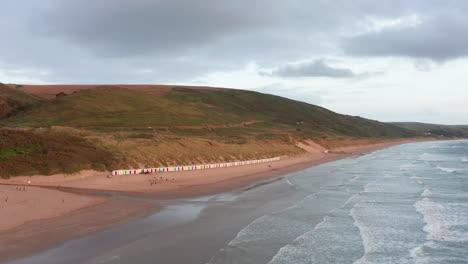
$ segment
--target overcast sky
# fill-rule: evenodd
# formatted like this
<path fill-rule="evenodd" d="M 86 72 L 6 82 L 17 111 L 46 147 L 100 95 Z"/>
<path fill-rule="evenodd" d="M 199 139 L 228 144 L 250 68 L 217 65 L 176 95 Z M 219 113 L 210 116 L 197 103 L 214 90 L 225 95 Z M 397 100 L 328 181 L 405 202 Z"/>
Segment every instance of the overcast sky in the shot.
<path fill-rule="evenodd" d="M 468 124 L 468 1 L 461 0 L 238 0 L 35 0 L 2 0 L 0 22 L 0 82 L 35 84 L 96 84 L 121 83 L 205 85 L 246 89 L 279 95 L 323 106 L 337 112 L 386 121 L 414 121 L 449 124 Z"/>

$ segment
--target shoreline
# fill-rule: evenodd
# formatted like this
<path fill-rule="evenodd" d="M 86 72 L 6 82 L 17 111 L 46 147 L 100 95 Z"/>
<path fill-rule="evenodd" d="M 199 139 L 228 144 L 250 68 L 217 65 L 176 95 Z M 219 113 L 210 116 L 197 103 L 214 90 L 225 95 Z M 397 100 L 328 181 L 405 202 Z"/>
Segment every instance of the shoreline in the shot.
<path fill-rule="evenodd" d="M 147 216 L 163 208 L 156 202 L 138 201 L 127 199 L 114 199 L 95 204 L 72 211 L 64 215 L 50 218 L 34 220 L 10 229 L 0 231 L 0 263 L 6 262 L 32 255 L 59 246 L 64 243 L 84 236 L 123 224 L 129 221 Z"/>
<path fill-rule="evenodd" d="M 174 184 L 162 184 L 156 189 L 147 187 L 146 182 L 149 175 L 127 175 L 123 177 L 132 177 L 133 183 L 125 188 L 114 188 L 131 182 L 127 181 L 112 181 L 108 189 L 102 188 L 104 175 L 72 178 L 54 185 L 42 183 L 34 186 L 59 193 L 65 193 L 105 200 L 106 201 L 70 211 L 61 215 L 48 218 L 33 220 L 16 227 L 0 231 L 0 243 L 8 245 L 0 250 L 0 261 L 4 261 L 33 254 L 42 250 L 59 245 L 64 242 L 121 224 L 140 217 L 155 213 L 163 207 L 157 203 L 157 199 L 175 199 L 204 196 L 232 191 L 266 180 L 280 177 L 289 173 L 360 154 L 375 151 L 396 145 L 415 142 L 436 140 L 429 138 L 394 140 L 368 145 L 343 147 L 330 153 L 323 153 L 323 149 L 318 149 L 312 144 L 305 155 L 286 158 L 275 162 L 227 168 L 223 168 L 201 171 L 196 173 L 182 172 L 173 172 L 163 175 L 177 178 Z M 93 191 L 104 193 L 127 194 L 146 199 L 154 199 L 154 201 L 147 201 L 140 199 L 111 198 L 107 199 L 93 197 Z M 9 184 L 18 184 L 18 181 L 7 183 L 1 180 L 0 185 Z M 28 243 L 14 244 L 10 245 L 14 241 L 28 241 Z M 81 188 L 85 184 L 101 188 Z M 201 180 L 196 176 L 205 176 Z M 47 236 L 47 243 L 42 243 Z"/>

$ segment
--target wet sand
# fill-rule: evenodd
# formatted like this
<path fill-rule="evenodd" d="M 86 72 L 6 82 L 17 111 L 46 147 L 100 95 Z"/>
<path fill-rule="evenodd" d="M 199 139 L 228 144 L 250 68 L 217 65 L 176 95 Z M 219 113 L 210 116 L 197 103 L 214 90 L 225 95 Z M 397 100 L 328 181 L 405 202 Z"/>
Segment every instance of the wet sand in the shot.
<path fill-rule="evenodd" d="M 132 219 L 143 217 L 156 211 L 161 208 L 157 202 L 127 199 L 112 199 L 81 208 L 64 215 L 45 219 L 40 219 L 28 222 L 20 226 L 11 229 L 0 231 L 0 261 L 5 261 L 33 254 L 40 251 L 57 246 L 70 239 L 80 237 L 123 223 L 127 222 Z"/>
<path fill-rule="evenodd" d="M 26 186 L 0 185 L 0 209 L 1 215 L 0 228 L 0 232 L 5 230 L 14 228 L 25 224 L 31 221 L 50 218 L 63 215 L 79 209 L 96 205 L 105 201 L 104 199 L 95 198 L 47 189 L 36 187 Z"/>
<path fill-rule="evenodd" d="M 56 264 L 67 263 L 71 264 L 112 263 L 206 263 L 214 252 L 234 238 L 239 230 L 253 220 L 275 208 L 289 206 L 302 197 L 303 193 L 292 190 L 291 186 L 284 184 L 284 178 L 280 177 L 251 185 L 226 194 L 215 195 L 206 197 L 168 200 L 163 209 L 150 216 L 132 221 L 67 242 L 59 246 L 32 256 L 19 259 L 7 264 Z"/>

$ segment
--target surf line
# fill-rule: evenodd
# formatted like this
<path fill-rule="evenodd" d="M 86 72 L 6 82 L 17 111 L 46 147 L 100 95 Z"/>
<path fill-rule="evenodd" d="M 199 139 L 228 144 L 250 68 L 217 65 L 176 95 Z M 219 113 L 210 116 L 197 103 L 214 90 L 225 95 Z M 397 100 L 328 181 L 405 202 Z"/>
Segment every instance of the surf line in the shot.
<path fill-rule="evenodd" d="M 275 161 L 280 160 L 280 157 L 272 157 L 274 158 L 258 159 L 256 160 L 238 161 L 222 163 L 205 164 L 197 165 L 188 165 L 180 166 L 164 167 L 154 168 L 138 169 L 116 170 L 112 171 L 111 174 L 114 175 L 140 174 L 148 174 L 162 172 L 171 172 L 188 171 L 208 169 L 221 168 L 246 165 L 262 163 Z"/>

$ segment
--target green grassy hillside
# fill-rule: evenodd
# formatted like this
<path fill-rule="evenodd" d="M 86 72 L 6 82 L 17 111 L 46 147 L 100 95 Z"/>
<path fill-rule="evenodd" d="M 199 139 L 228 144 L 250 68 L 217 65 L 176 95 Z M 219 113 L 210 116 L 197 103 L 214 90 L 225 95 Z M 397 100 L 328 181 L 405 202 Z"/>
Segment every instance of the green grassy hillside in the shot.
<path fill-rule="evenodd" d="M 302 135 L 331 136 L 329 135 L 362 137 L 406 137 L 414 135 L 406 129 L 357 117 L 341 115 L 317 106 L 276 96 L 249 91 L 229 89 L 201 90 L 176 87 L 163 96 L 156 96 L 143 92 L 120 88 L 110 88 L 106 87 L 83 91 L 55 99 L 9 119 L 3 124 L 19 127 L 67 126 L 80 127 L 146 127 L 150 126 L 159 127 L 188 126 L 221 125 L 257 120 L 261 121 L 272 127 L 284 125 Z"/>
<path fill-rule="evenodd" d="M 0 126 L 7 128 L 0 146 L 0 169 L 10 175 L 51 174 L 61 172 L 72 172 L 87 168 L 104 169 L 151 167 L 166 165 L 194 164 L 233 160 L 242 160 L 305 153 L 295 144 L 306 139 L 311 139 L 324 146 L 339 146 L 341 141 L 349 144 L 354 140 L 374 140 L 415 136 L 421 133 L 396 126 L 362 118 L 338 114 L 321 107 L 276 96 L 250 91 L 230 89 L 216 89 L 181 87 L 165 87 L 164 93 L 107 86 L 73 91 L 52 99 L 39 99 L 27 93 L 11 93 L 6 97 L 10 102 L 14 98 L 31 98 L 31 104 L 0 120 Z M 28 136 L 34 141 L 26 144 Z M 7 87 L 9 93 L 13 88 Z"/>
<path fill-rule="evenodd" d="M 67 173 L 71 173 L 86 169 L 105 170 L 118 167 L 118 163 L 113 154 L 109 152 L 97 147 L 81 138 L 61 133 L 33 133 L 25 131 L 5 130 L 0 130 L 0 176 L 4 178 L 17 175 L 29 175 L 42 174 L 46 175 L 63 172 Z"/>
<path fill-rule="evenodd" d="M 198 123 L 202 120 L 201 115 L 192 109 L 171 101 L 164 98 L 150 95 L 144 92 L 136 91 L 120 88 L 98 88 L 91 90 L 85 90 L 48 101 L 34 108 L 8 120 L 7 124 L 16 126 L 29 127 L 39 127 L 59 125 L 64 126 L 127 126 L 125 127 L 155 125 L 168 126 L 174 124 L 191 124 Z"/>
<path fill-rule="evenodd" d="M 225 120 L 225 116 L 231 117 L 236 117 L 236 120 L 261 120 L 273 124 L 284 124 L 301 130 L 303 135 L 307 135 L 307 133 L 327 135 L 333 135 L 357 137 L 403 137 L 412 136 L 413 134 L 405 129 L 371 120 L 362 118 L 338 114 L 324 108 L 302 102 L 289 99 L 277 96 L 250 91 L 229 89 L 209 90 L 198 90 L 183 88 L 174 88 L 165 96 L 173 101 L 182 102 L 202 112 L 205 116 L 214 120 L 220 119 Z"/>
<path fill-rule="evenodd" d="M 421 135 L 430 136 L 437 136 L 453 138 L 468 138 L 468 126 L 458 125 L 444 125 L 432 124 L 413 122 L 394 122 L 396 123 L 389 123 L 415 132 Z"/>

